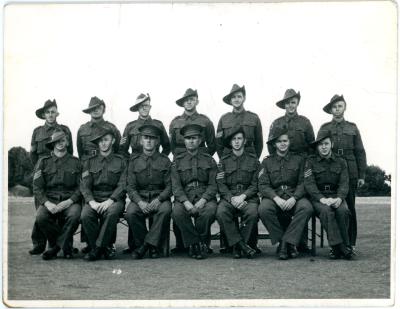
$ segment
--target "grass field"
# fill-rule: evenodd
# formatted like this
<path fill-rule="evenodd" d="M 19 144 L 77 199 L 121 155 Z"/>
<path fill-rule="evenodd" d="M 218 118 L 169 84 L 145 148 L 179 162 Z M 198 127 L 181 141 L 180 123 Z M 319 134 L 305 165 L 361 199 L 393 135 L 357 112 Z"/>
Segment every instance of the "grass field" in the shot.
<path fill-rule="evenodd" d="M 308 256 L 286 261 L 278 261 L 274 255 L 275 249 L 268 240 L 261 240 L 259 244 L 264 253 L 252 260 L 245 259 L 235 260 L 228 255 L 215 253 L 205 260 L 197 261 L 184 256 L 177 256 L 155 260 L 147 259 L 135 261 L 120 252 L 126 245 L 128 228 L 118 225 L 117 259 L 110 261 L 103 260 L 91 263 L 78 257 L 72 260 L 57 259 L 50 261 L 43 261 L 40 256 L 29 256 L 28 251 L 31 247 L 30 235 L 34 214 L 33 201 L 29 198 L 9 198 L 8 245 L 8 280 L 8 300 L 84 300 L 111 299 L 130 300 L 153 299 L 285 299 L 297 298 L 301 299 L 374 298 L 390 298 L 390 198 L 363 198 L 357 200 L 357 211 L 359 219 L 359 235 L 357 247 L 358 255 L 355 261 L 335 260 L 328 260 L 329 247 L 317 248 L 317 256 L 313 260 Z M 212 241 L 213 252 L 218 252 L 219 242 Z M 80 248 L 79 237 L 75 235 L 75 246 Z M 174 247 L 174 238 L 171 234 L 171 248 Z"/>

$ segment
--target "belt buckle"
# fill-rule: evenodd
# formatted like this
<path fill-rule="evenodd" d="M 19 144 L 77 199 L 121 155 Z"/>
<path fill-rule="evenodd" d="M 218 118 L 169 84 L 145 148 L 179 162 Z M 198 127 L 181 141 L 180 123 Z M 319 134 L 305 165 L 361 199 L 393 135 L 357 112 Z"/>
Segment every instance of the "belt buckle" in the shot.
<path fill-rule="evenodd" d="M 337 151 L 338 156 L 339 155 L 343 155 L 344 154 L 344 150 L 341 148 L 340 147 Z"/>
<path fill-rule="evenodd" d="M 287 185 L 282 185 L 281 187 L 283 191 L 287 190 L 288 186 L 287 188 Z"/>
<path fill-rule="evenodd" d="M 97 155 L 97 150 L 91 150 L 91 155 L 93 156 Z"/>
<path fill-rule="evenodd" d="M 241 184 L 237 184 L 237 190 L 239 191 L 243 191 L 243 185 Z"/>
<path fill-rule="evenodd" d="M 331 186 L 329 185 L 325 185 L 324 188 L 325 191 L 331 191 Z"/>

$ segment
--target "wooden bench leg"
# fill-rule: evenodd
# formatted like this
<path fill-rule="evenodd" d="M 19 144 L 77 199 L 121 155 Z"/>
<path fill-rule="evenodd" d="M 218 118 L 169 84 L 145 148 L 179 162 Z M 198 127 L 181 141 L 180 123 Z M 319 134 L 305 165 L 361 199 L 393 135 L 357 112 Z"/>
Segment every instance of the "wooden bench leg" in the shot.
<path fill-rule="evenodd" d="M 311 251 L 312 256 L 316 256 L 316 217 L 314 213 L 312 216 L 312 227 L 311 231 L 312 235 L 311 234 L 312 246 L 312 253 Z"/>

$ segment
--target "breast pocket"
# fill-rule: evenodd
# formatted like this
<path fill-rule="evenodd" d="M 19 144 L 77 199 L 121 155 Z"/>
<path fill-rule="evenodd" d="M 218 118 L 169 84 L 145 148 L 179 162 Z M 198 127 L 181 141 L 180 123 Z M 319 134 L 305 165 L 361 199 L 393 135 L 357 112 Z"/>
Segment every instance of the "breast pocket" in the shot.
<path fill-rule="evenodd" d="M 199 181 L 206 183 L 208 183 L 209 178 L 209 174 L 211 170 L 211 166 L 206 162 L 200 161 L 198 164 L 198 177 Z"/>
<path fill-rule="evenodd" d="M 243 183 L 248 185 L 251 183 L 253 176 L 257 169 L 257 166 L 254 164 L 246 164 L 242 169 L 241 167 L 242 181 Z"/>
<path fill-rule="evenodd" d="M 42 154 L 45 153 L 50 152 L 49 150 L 46 146 L 47 141 L 49 141 L 49 137 L 46 136 L 41 134 L 38 134 L 35 139 L 35 142 L 37 146 L 37 152 L 38 154 Z"/>
<path fill-rule="evenodd" d="M 64 170 L 64 182 L 67 187 L 75 187 L 77 184 L 77 180 L 79 176 L 78 173 L 80 172 L 76 169 L 72 168 L 68 168 Z"/>
<path fill-rule="evenodd" d="M 345 128 L 343 131 L 343 148 L 348 149 L 354 149 L 354 139 L 356 135 L 356 131 L 354 129 L 350 128 Z"/>
<path fill-rule="evenodd" d="M 114 186 L 118 183 L 119 180 L 122 173 L 122 168 L 121 164 L 120 164 L 114 163 L 116 164 L 110 164 L 107 168 L 107 181 L 109 185 Z"/>
<path fill-rule="evenodd" d="M 242 124 L 244 131 L 245 131 L 246 139 L 249 142 L 254 142 L 255 138 L 256 123 L 255 121 L 245 120 Z"/>
<path fill-rule="evenodd" d="M 58 175 L 57 170 L 55 166 L 50 166 L 52 167 L 46 167 L 43 171 L 43 173 L 45 181 L 47 184 L 52 183 L 62 182 L 62 179 L 59 179 L 58 181 L 57 177 Z"/>

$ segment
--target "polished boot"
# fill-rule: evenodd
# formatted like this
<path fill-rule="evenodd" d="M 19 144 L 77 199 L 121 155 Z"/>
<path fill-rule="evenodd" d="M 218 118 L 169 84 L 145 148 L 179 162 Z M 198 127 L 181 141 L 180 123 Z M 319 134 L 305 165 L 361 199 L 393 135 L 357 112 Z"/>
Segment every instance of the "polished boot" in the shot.
<path fill-rule="evenodd" d="M 42 259 L 44 260 L 48 260 L 57 258 L 57 256 L 58 252 L 62 249 L 59 246 L 55 245 L 55 246 L 49 249 L 42 254 Z"/>
<path fill-rule="evenodd" d="M 145 256 L 146 252 L 150 249 L 149 245 L 146 243 L 144 244 L 132 253 L 132 258 L 135 259 L 141 259 Z"/>
<path fill-rule="evenodd" d="M 237 243 L 238 246 L 241 250 L 246 256 L 246 257 L 250 259 L 254 257 L 256 253 L 256 250 L 252 248 L 248 245 L 242 240 Z"/>
<path fill-rule="evenodd" d="M 278 257 L 281 260 L 286 260 L 290 257 L 288 256 L 287 243 L 285 241 L 281 241 L 280 245 L 280 249 Z"/>

